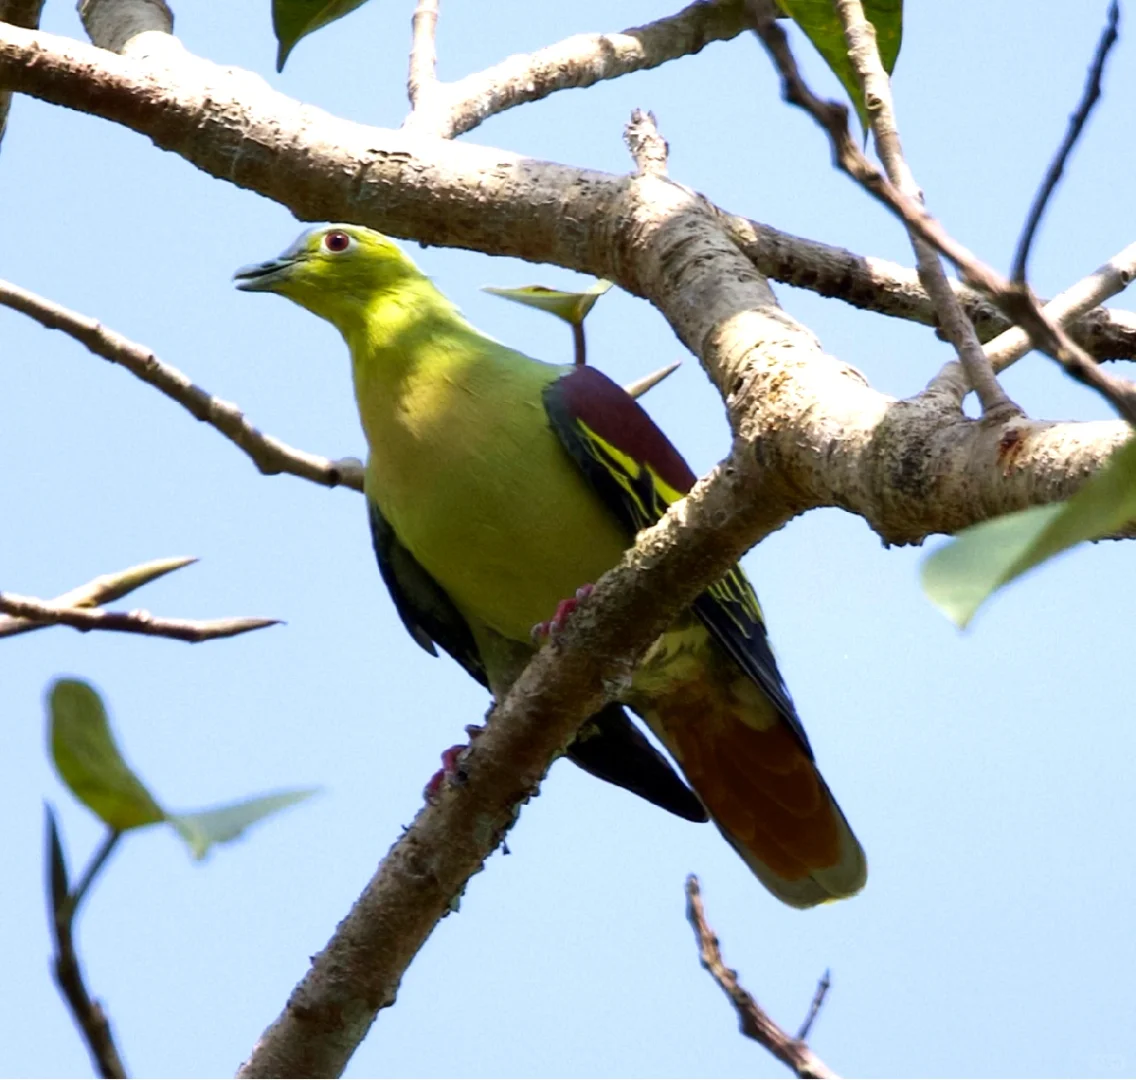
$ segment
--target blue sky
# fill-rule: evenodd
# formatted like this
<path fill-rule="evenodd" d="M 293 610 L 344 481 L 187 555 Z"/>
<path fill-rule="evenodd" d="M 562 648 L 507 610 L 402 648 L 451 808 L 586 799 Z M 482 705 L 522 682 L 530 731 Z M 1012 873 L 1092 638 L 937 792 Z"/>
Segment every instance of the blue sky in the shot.
<path fill-rule="evenodd" d="M 778 1021 L 795 1029 L 825 967 L 834 981 L 812 1045 L 833 1068 L 850 1075 L 1130 1075 L 1136 1068 L 1130 1001 L 1133 821 L 1130 615 L 1136 596 L 1128 548 L 1110 542 L 1075 552 L 1014 586 L 959 635 L 918 591 L 918 549 L 885 550 L 862 522 L 833 509 L 796 520 L 747 557 L 784 671 L 827 777 L 869 853 L 870 883 L 858 899 L 802 914 L 776 904 L 713 829 L 678 821 L 561 763 L 454 915 L 439 926 L 349 1068 L 352 1076 L 782 1076 L 780 1065 L 737 1033 L 732 1010 L 700 968 L 683 912 L 683 877 L 696 871 L 728 962 Z M 6 741 L 2 789 L 8 841 L 0 923 L 4 1075 L 87 1075 L 90 1064 L 49 978 L 42 880 L 42 800 L 56 804 L 73 866 L 98 843 L 98 825 L 58 784 L 45 755 L 42 695 L 53 676 L 79 675 L 101 688 L 128 758 L 166 804 L 185 809 L 289 785 L 323 784 L 326 792 L 196 866 L 166 830 L 129 836 L 91 897 L 78 931 L 90 983 L 107 1004 L 129 1067 L 140 1076 L 231 1074 L 415 810 L 438 757 L 485 708 L 485 696 L 453 663 L 428 657 L 403 632 L 376 572 L 360 496 L 259 474 L 234 447 L 132 377 L 13 313 L 0 309 L 0 588 L 49 597 L 106 572 L 154 557 L 192 553 L 202 562 L 138 593 L 129 603 L 171 616 L 272 615 L 288 623 L 229 643 L 187 644 L 53 629 L 0 643 Z M 219 182 L 105 122 L 18 98 L 0 157 L 0 275 L 102 320 L 242 407 L 262 429 L 314 453 L 363 456 L 344 347 L 332 328 L 284 301 L 233 292 L 232 269 L 279 252 L 301 228 L 282 207 Z M 620 133 L 633 107 L 653 108 L 671 147 L 671 175 L 728 208 L 788 231 L 911 264 L 903 231 L 828 165 L 828 150 L 808 119 L 781 104 L 764 54 L 745 38 L 660 69 L 526 107 L 490 121 L 469 139 L 608 172 L 629 168 Z M 954 4 L 911 4 L 895 88 L 906 150 L 930 204 L 962 241 L 1005 270 L 1029 199 L 1077 98 L 1105 9 L 1101 4 Z M 378 0 L 298 46 L 284 75 L 274 75 L 268 4 L 180 5 L 177 29 L 191 51 L 258 71 L 281 90 L 356 120 L 392 127 L 402 120 L 410 5 Z M 1106 79 L 1106 95 L 1039 237 L 1031 267 L 1039 293 L 1061 290 L 1133 239 L 1133 43 L 1122 39 Z M 445 0 L 439 34 L 441 76 L 452 78 L 577 32 L 620 29 L 665 13 L 647 0 L 563 5 Z M 778 286 L 783 305 L 885 393 L 915 393 L 948 356 L 931 332 Z M 478 326 L 549 361 L 570 358 L 569 335 L 549 318 L 479 293 L 481 284 L 582 283 L 564 270 L 435 249 L 414 254 Z M 684 354 L 663 319 L 645 303 L 613 290 L 588 320 L 592 361 L 626 382 Z M 700 473 L 728 449 L 723 408 L 693 359 L 645 402 Z M 1106 417 L 1105 407 L 1036 354 L 1017 364 L 1005 384 L 1031 415 L 1063 420 Z M 46 29 L 77 35 L 75 15 L 49 4 Z M 810 59 L 813 81 L 835 94 L 835 83 Z"/>

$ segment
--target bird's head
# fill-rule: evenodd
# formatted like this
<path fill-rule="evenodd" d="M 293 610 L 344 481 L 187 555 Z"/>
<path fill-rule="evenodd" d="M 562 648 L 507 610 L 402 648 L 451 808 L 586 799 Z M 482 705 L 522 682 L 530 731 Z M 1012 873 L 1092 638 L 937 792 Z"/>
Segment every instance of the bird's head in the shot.
<path fill-rule="evenodd" d="M 365 311 L 377 295 L 397 290 L 412 281 L 422 280 L 423 276 L 411 259 L 386 237 L 370 229 L 352 224 L 336 223 L 308 228 L 282 255 L 265 262 L 242 267 L 233 275 L 237 288 L 246 291 L 274 292 L 283 295 L 346 331 Z"/>

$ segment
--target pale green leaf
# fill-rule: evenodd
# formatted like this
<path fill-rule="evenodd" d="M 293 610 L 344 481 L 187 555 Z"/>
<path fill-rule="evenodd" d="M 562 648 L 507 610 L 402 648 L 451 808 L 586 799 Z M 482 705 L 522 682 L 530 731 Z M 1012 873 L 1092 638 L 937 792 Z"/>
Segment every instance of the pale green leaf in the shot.
<path fill-rule="evenodd" d="M 864 130 L 869 128 L 869 119 L 860 83 L 849 57 L 842 26 L 832 0 L 777 0 L 778 5 L 804 32 L 845 88 L 854 105 Z M 875 28 L 878 47 L 885 70 L 891 75 L 898 57 L 902 36 L 902 0 L 864 0 L 865 15 Z"/>
<path fill-rule="evenodd" d="M 200 859 L 205 856 L 212 845 L 234 840 L 253 824 L 278 811 L 305 800 L 317 792 L 316 788 L 287 790 L 199 811 L 168 815 L 168 819 L 189 847 L 194 858 Z"/>
<path fill-rule="evenodd" d="M 111 732 L 105 708 L 99 694 L 88 684 L 79 680 L 59 679 L 52 685 L 48 700 L 51 754 L 59 775 L 75 796 L 111 828 L 121 831 L 157 823 L 166 819 L 165 813 L 122 757 Z"/>
<path fill-rule="evenodd" d="M 277 71 L 281 72 L 290 53 L 299 40 L 324 26 L 341 18 L 361 6 L 367 0 L 273 0 L 272 14 L 274 31 L 278 42 Z"/>
<path fill-rule="evenodd" d="M 922 568 L 922 584 L 928 598 L 959 626 L 965 627 L 985 600 L 995 591 L 1035 566 L 1079 543 L 1108 536 L 1136 518 L 1136 439 L 1130 439 L 1115 452 L 1101 470 L 1069 500 L 1005 515 L 965 530 L 925 559 Z"/>
<path fill-rule="evenodd" d="M 557 290 L 538 285 L 510 288 L 483 286 L 483 291 L 515 302 L 551 313 L 572 325 L 577 326 L 582 323 L 598 299 L 612 287 L 612 282 L 598 278 L 587 290 L 576 292 Z"/>

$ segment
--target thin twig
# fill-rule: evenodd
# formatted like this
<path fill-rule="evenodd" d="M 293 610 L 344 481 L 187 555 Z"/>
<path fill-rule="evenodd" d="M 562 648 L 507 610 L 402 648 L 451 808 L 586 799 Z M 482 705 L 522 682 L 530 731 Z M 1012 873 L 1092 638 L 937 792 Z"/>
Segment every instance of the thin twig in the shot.
<path fill-rule="evenodd" d="M 85 983 L 74 945 L 74 920 L 81 903 L 98 873 L 102 870 L 121 836 L 121 832 L 111 829 L 88 865 L 75 891 L 68 890 L 66 865 L 54 813 L 49 805 L 46 809 L 49 917 L 54 947 L 52 970 L 56 984 L 66 1000 L 99 1075 L 106 1078 L 125 1078 L 127 1074 L 104 1009 L 90 994 Z"/>
<path fill-rule="evenodd" d="M 197 419 L 210 425 L 245 452 L 264 475 L 287 473 L 329 487 L 344 486 L 362 492 L 362 465 L 354 458 L 332 460 L 300 451 L 256 429 L 234 404 L 217 399 L 195 384 L 181 371 L 160 361 L 150 350 L 101 325 L 98 321 L 72 311 L 8 282 L 0 281 L 0 303 L 29 316 L 47 328 L 60 330 L 77 340 L 95 354 L 123 367 L 181 405 Z"/>
<path fill-rule="evenodd" d="M 1089 275 L 1055 297 L 1044 306 L 1045 314 L 1058 325 L 1065 327 L 1072 321 L 1125 289 L 1136 277 L 1136 242 L 1129 245 Z M 1004 370 L 1030 351 L 1032 347 L 1029 337 L 1020 327 L 1012 327 L 986 344 L 985 351 L 996 373 Z"/>
<path fill-rule="evenodd" d="M 630 397 L 637 399 L 656 386 L 678 369 L 683 361 L 675 361 L 623 387 Z"/>
<path fill-rule="evenodd" d="M 193 643 L 236 636 L 254 630 L 279 624 L 281 620 L 258 618 L 238 618 L 207 620 L 185 620 L 158 618 L 143 610 L 127 612 L 109 612 L 98 608 L 60 607 L 36 598 L 0 592 L 0 613 L 49 625 L 56 624 L 65 625 L 84 632 L 93 630 L 125 632 L 149 636 L 162 637 Z"/>
<path fill-rule="evenodd" d="M 766 224 L 722 213 L 734 241 L 762 274 L 776 281 L 836 299 L 861 309 L 932 326 L 937 325 L 939 315 L 913 269 L 873 256 L 867 256 L 777 230 Z M 1099 360 L 1136 359 L 1136 312 L 1095 308 L 1067 328 L 1076 341 Z M 983 295 L 952 276 L 947 281 L 984 343 L 1012 328 L 1010 321 Z M 1103 296 L 1116 295 L 1122 285 Z"/>
<path fill-rule="evenodd" d="M 585 366 L 587 361 L 586 339 L 583 320 L 571 323 L 571 329 L 573 338 L 574 364 L 577 366 Z"/>
<path fill-rule="evenodd" d="M 778 1026 L 739 983 L 735 971 L 726 967 L 717 937 L 706 921 L 698 879 L 693 873 L 686 878 L 687 917 L 694 931 L 700 954 L 700 962 L 731 1001 L 737 1013 L 740 1032 L 756 1041 L 799 1077 L 812 1078 L 832 1078 L 837 1076 L 800 1040 L 794 1038 Z"/>
<path fill-rule="evenodd" d="M 1111 0 L 1104 29 L 1098 44 L 1082 96 L 1077 108 L 1071 116 L 1062 144 L 1050 165 L 1031 206 L 1018 243 L 1010 279 L 1019 284 L 1024 284 L 1027 278 L 1027 263 L 1035 234 L 1053 193 L 1062 176 L 1067 161 L 1094 107 L 1100 98 L 1103 72 L 1109 52 L 1118 40 L 1119 0 Z"/>
<path fill-rule="evenodd" d="M 47 602 L 50 606 L 60 608 L 93 608 L 119 599 L 140 587 L 168 573 L 196 562 L 195 557 L 177 557 L 147 562 L 118 572 L 102 575 Z M 52 624 L 0 615 L 0 639 L 40 629 Z"/>
<path fill-rule="evenodd" d="M 831 987 L 831 977 L 830 972 L 827 968 L 817 986 L 807 1014 L 798 1031 L 796 1038 L 798 1042 L 805 1042 L 817 1017 Z"/>
<path fill-rule="evenodd" d="M 635 163 L 638 174 L 663 177 L 667 176 L 668 144 L 657 129 L 657 122 L 653 112 L 635 109 L 624 132 L 625 141 Z"/>
<path fill-rule="evenodd" d="M 1136 384 L 1103 371 L 1096 362 L 1045 314 L 1038 299 L 1027 286 L 1008 281 L 951 236 L 920 203 L 903 193 L 864 157 L 848 129 L 847 109 L 839 103 L 821 100 L 805 85 L 783 31 L 772 20 L 764 19 L 757 21 L 755 30 L 780 71 L 784 100 L 803 109 L 827 132 L 832 147 L 834 164 L 956 265 L 965 280 L 985 292 L 1013 323 L 1022 326 L 1037 348 L 1061 364 L 1069 376 L 1099 392 L 1129 424 L 1136 425 Z"/>
<path fill-rule="evenodd" d="M 891 84 L 879 53 L 874 26 L 867 18 L 860 0 L 836 0 L 836 8 L 842 24 L 850 58 L 859 78 L 865 100 L 871 103 L 868 111 L 877 153 L 891 182 L 910 198 L 922 204 L 922 193 L 904 156 L 891 93 Z M 999 384 L 975 330 L 950 286 L 937 252 L 914 232 L 910 232 L 920 279 L 936 307 L 942 332 L 954 348 L 970 388 L 974 389 L 985 416 L 1000 410 L 1020 413 Z"/>
<path fill-rule="evenodd" d="M 438 85 L 436 70 L 437 59 L 436 46 L 436 30 L 439 14 L 439 0 L 418 0 L 412 19 L 412 42 L 409 62 L 408 85 L 408 95 L 412 110 L 418 110 L 426 98 Z"/>

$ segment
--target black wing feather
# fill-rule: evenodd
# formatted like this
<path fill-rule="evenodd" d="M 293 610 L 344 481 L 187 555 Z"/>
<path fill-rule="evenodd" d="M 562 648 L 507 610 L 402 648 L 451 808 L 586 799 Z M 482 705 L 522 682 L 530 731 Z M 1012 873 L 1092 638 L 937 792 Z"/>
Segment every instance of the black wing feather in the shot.
<path fill-rule="evenodd" d="M 380 571 L 402 621 L 415 641 L 434 656 L 436 642 L 472 676 L 488 688 L 487 674 L 471 629 L 448 595 L 401 543 L 375 503 L 368 500 L 373 544 Z M 612 703 L 589 719 L 566 754 L 576 764 L 598 778 L 620 786 L 685 819 L 701 822 L 709 819 L 698 797 L 683 783 L 666 760 L 641 733 L 618 705 Z"/>
<path fill-rule="evenodd" d="M 689 491 L 696 479 L 679 453 L 634 399 L 595 368 L 579 366 L 545 388 L 544 401 L 550 424 L 571 458 L 602 501 L 633 537 L 638 531 L 655 523 L 673 500 Z M 775 705 L 811 757 L 813 752 L 773 656 L 755 592 L 741 569 L 737 566 L 698 597 L 692 608 L 714 638 Z"/>

